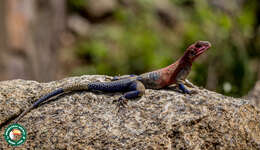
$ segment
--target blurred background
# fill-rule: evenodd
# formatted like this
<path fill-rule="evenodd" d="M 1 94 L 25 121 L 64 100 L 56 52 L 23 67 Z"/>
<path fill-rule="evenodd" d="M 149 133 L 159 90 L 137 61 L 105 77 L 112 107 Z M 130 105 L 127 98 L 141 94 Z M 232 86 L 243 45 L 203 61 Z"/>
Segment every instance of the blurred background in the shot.
<path fill-rule="evenodd" d="M 198 40 L 206 40 L 212 42 L 212 48 L 200 57 L 195 63 L 189 76 L 189 80 L 195 84 L 223 94 L 238 97 L 245 95 L 253 88 L 256 81 L 260 79 L 260 4 L 259 0 L 142 0 L 28 0 L 0 0 L 0 80 L 21 79 L 37 80 L 43 82 L 60 79 L 70 76 L 88 74 L 103 74 L 110 75 L 139 74 L 161 68 L 170 64 L 180 57 L 188 46 Z"/>

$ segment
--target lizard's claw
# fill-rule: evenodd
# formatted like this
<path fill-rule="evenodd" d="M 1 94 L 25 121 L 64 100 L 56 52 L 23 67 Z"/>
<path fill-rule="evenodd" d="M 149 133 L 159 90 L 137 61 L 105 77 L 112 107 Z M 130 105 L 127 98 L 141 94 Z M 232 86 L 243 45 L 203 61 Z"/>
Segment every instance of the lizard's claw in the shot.
<path fill-rule="evenodd" d="M 117 104 L 119 108 L 125 108 L 127 105 L 127 101 L 128 101 L 125 97 L 121 96 L 118 101 L 118 104 Z"/>
<path fill-rule="evenodd" d="M 182 93 L 186 94 L 190 94 L 192 93 L 188 90 L 186 89 L 182 91 L 184 92 Z"/>
<path fill-rule="evenodd" d="M 189 94 L 198 94 L 198 91 L 192 90 L 191 90 Z"/>
<path fill-rule="evenodd" d="M 191 88 L 194 88 L 195 87 L 189 80 L 185 79 L 184 82 L 185 85 Z"/>
<path fill-rule="evenodd" d="M 126 108 L 127 104 L 127 99 L 122 96 L 116 101 L 113 102 L 117 102 L 117 113 L 120 113 L 120 115 L 122 111 Z"/>
<path fill-rule="evenodd" d="M 198 92 L 194 90 L 186 90 L 185 92 L 183 91 L 184 94 L 189 94 L 190 95 L 194 94 L 198 94 Z"/>

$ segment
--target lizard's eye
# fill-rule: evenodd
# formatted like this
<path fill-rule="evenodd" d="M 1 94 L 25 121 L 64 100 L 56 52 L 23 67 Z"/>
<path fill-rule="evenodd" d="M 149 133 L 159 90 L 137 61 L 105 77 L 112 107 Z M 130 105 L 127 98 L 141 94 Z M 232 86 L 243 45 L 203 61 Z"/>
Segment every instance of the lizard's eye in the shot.
<path fill-rule="evenodd" d="M 192 51 L 189 53 L 193 56 L 196 54 L 194 53 L 196 52 Z"/>
<path fill-rule="evenodd" d="M 199 48 L 203 45 L 198 44 L 195 45 L 196 48 Z"/>

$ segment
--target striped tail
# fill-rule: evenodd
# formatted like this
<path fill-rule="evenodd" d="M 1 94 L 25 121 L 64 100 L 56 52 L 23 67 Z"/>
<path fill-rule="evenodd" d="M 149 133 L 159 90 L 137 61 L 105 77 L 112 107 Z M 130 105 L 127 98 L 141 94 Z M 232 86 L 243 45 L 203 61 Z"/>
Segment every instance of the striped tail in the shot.
<path fill-rule="evenodd" d="M 50 98 L 51 98 L 64 92 L 63 88 L 60 88 L 42 97 L 38 100 L 31 106 L 28 108 L 23 112 L 18 117 L 15 121 L 16 124 L 25 114 L 26 114 L 31 110 L 36 107 L 43 102 L 49 99 Z"/>

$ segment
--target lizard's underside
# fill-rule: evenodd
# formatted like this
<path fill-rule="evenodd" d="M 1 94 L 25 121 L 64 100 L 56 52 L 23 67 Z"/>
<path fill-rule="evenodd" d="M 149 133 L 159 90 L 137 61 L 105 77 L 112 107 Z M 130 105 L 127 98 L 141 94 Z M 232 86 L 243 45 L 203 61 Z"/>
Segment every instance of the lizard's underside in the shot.
<path fill-rule="evenodd" d="M 164 68 L 150 72 L 139 75 L 126 75 L 122 76 L 114 77 L 111 82 L 104 82 L 82 83 L 76 83 L 63 86 L 54 91 L 49 93 L 38 100 L 31 106 L 25 110 L 22 114 L 21 113 L 15 121 L 16 123 L 27 113 L 32 109 L 36 107 L 43 102 L 54 96 L 67 92 L 78 90 L 96 91 L 111 92 L 121 92 L 125 93 L 119 98 L 119 104 L 125 104 L 127 99 L 133 99 L 141 96 L 145 93 L 145 89 L 161 89 L 173 84 L 177 84 L 183 93 L 190 93 L 190 91 L 185 88 L 184 84 L 185 80 L 191 69 L 192 64 L 196 58 L 210 48 L 211 46 L 210 42 L 206 41 L 198 41 L 188 47 L 185 52 L 183 56 L 174 63 Z"/>

